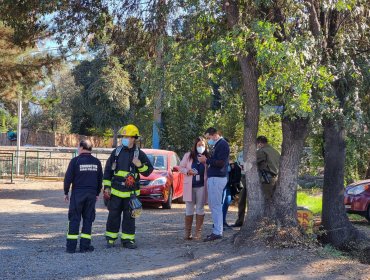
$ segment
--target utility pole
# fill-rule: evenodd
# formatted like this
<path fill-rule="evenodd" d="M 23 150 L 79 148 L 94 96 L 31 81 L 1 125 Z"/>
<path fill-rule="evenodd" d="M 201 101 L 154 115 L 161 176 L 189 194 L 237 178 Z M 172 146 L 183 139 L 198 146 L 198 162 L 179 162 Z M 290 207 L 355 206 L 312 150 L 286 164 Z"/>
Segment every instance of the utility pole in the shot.
<path fill-rule="evenodd" d="M 19 94 L 18 97 L 18 116 L 17 135 L 17 141 L 16 160 L 16 174 L 19 175 L 20 167 L 20 158 L 19 160 L 20 155 L 21 137 L 21 131 L 22 125 L 21 127 L 22 119 L 22 94 Z"/>

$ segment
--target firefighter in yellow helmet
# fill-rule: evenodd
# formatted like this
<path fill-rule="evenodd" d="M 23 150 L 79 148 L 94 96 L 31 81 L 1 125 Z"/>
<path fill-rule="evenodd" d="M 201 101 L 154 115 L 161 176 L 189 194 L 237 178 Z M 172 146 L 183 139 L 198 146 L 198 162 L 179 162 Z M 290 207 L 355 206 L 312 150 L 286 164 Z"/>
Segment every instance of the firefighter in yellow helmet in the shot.
<path fill-rule="evenodd" d="M 104 192 L 104 200 L 108 201 L 107 206 L 109 211 L 105 234 L 108 248 L 113 247 L 118 235 L 122 220 L 121 237 L 121 242 L 123 247 L 131 249 L 137 248 L 135 240 L 135 216 L 130 208 L 135 200 L 137 201 L 136 196 L 140 196 L 140 188 L 139 183 L 141 174 L 148 177 L 153 170 L 153 166 L 146 155 L 135 143 L 140 136 L 138 128 L 134 125 L 130 124 L 123 127 L 120 131 L 122 138 L 122 144 L 113 150 L 106 164 L 103 178 Z"/>

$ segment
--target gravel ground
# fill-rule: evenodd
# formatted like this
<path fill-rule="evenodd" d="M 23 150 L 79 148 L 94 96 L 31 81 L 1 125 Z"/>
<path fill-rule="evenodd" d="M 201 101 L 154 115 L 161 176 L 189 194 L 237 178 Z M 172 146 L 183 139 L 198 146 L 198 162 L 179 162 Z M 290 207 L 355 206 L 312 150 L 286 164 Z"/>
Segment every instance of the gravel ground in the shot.
<path fill-rule="evenodd" d="M 94 253 L 65 254 L 65 238 L 67 227 L 67 213 L 68 205 L 63 202 L 62 182 L 26 182 L 20 181 L 15 184 L 0 184 L 0 279 L 206 279 L 370 279 L 370 267 L 345 258 L 335 258 L 325 253 L 323 249 L 311 250 L 302 250 L 294 249 L 278 250 L 252 245 L 237 249 L 232 246 L 231 237 L 237 231 L 231 230 L 225 231 L 225 239 L 209 243 L 182 240 L 184 204 L 174 204 L 172 209 L 168 210 L 152 208 L 144 210 L 144 214 L 137 220 L 137 240 L 139 247 L 136 251 L 117 247 L 106 250 L 104 235 L 107 212 L 100 199 L 97 204 L 97 216 L 93 228 L 93 237 Z M 209 212 L 207 208 L 205 233 L 209 233 L 212 227 Z M 232 207 L 229 216 L 230 223 L 235 220 L 237 208 Z M 369 227 L 365 225 L 358 225 L 365 231 L 369 232 Z"/>

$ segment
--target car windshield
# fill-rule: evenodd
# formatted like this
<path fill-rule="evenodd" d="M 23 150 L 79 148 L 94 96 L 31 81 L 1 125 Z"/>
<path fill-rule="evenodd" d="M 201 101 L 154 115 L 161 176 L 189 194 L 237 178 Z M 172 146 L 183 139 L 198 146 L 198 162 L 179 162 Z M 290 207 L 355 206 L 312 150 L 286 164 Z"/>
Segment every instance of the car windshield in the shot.
<path fill-rule="evenodd" d="M 163 155 L 159 155 L 147 154 L 147 156 L 152 164 L 154 168 L 154 169 L 163 170 L 167 170 L 167 161 L 165 156 Z"/>

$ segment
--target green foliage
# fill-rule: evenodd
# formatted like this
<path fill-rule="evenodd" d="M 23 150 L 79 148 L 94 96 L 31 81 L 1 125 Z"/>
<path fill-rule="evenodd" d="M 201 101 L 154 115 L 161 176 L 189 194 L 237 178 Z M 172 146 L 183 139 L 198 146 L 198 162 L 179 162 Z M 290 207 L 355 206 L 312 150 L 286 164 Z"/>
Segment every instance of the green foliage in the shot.
<path fill-rule="evenodd" d="M 116 129 L 122 126 L 127 119 L 128 112 L 130 109 L 130 99 L 132 96 L 132 89 L 128 73 L 121 66 L 117 58 L 112 57 L 106 58 L 97 58 L 92 61 L 85 61 L 75 68 L 74 75 L 78 85 L 82 88 L 80 95 L 76 96 L 73 101 L 73 129 L 77 129 L 78 133 L 89 131 L 82 131 L 83 127 L 87 127 L 100 129 L 104 131 L 109 128 Z"/>
<path fill-rule="evenodd" d="M 270 108 L 265 108 L 261 113 L 261 115 L 259 125 L 258 135 L 262 135 L 267 137 L 269 144 L 279 151 L 281 150 L 282 141 L 283 139 L 281 123 L 281 116 L 271 111 L 274 108 Z"/>
<path fill-rule="evenodd" d="M 16 114 L 16 101 L 21 94 L 23 100 L 27 101 L 32 99 L 32 90 L 34 86 L 45 78 L 54 62 L 57 67 L 58 61 L 52 58 L 41 55 L 36 55 L 33 53 L 34 49 L 30 48 L 23 49 L 13 43 L 12 38 L 14 34 L 14 30 L 5 26 L 0 20 L 0 55 L 1 59 L 0 68 L 0 103 L 3 103 L 8 111 L 12 114 Z"/>
<path fill-rule="evenodd" d="M 10 115 L 8 111 L 7 111 L 3 108 L 0 107 L 0 132 L 7 132 L 9 128 L 15 129 L 17 125 L 17 118 Z"/>

